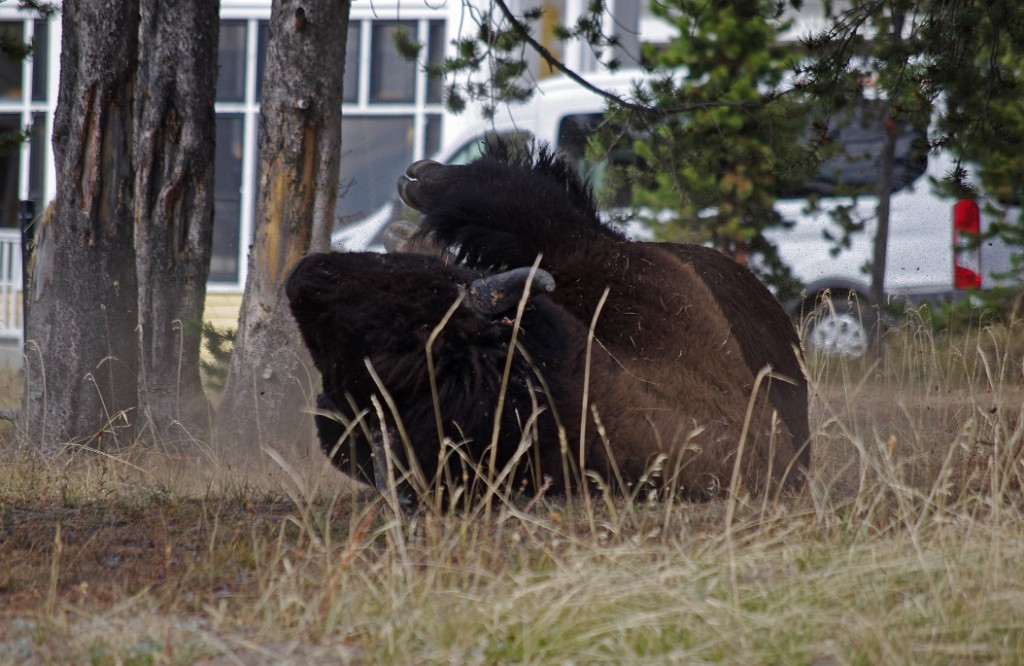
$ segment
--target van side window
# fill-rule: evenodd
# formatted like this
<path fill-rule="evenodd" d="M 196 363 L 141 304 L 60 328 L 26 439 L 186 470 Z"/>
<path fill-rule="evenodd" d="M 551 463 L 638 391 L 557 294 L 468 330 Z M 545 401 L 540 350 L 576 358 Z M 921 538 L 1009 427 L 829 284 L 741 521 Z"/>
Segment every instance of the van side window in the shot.
<path fill-rule="evenodd" d="M 801 186 L 777 193 L 779 199 L 800 198 L 813 194 L 824 196 L 838 196 L 874 193 L 878 168 L 877 160 L 884 144 L 885 130 L 881 120 L 881 102 L 864 99 L 860 104 L 835 114 L 829 119 L 828 132 L 836 147 L 836 152 L 822 162 L 817 174 Z M 578 171 L 588 179 L 606 207 L 630 206 L 631 202 L 629 187 L 621 187 L 616 192 L 605 192 L 609 159 L 594 163 L 586 158 L 587 143 L 603 121 L 603 114 L 566 115 L 560 122 L 558 133 L 558 149 L 576 165 Z M 923 175 L 927 167 L 927 151 L 926 132 L 908 122 L 897 122 L 896 152 L 893 173 L 893 192 L 904 189 Z M 629 145 L 616 150 L 610 157 L 610 166 L 630 165 L 636 160 Z"/>
<path fill-rule="evenodd" d="M 823 196 L 839 196 L 859 194 L 874 194 L 878 171 L 878 160 L 884 144 L 886 131 L 882 121 L 881 102 L 874 100 L 864 100 L 855 107 L 838 112 L 828 119 L 828 137 L 835 143 L 837 152 L 822 162 L 816 175 L 795 191 L 778 193 L 779 198 L 795 198 L 815 194 Z M 893 193 L 906 188 L 923 175 L 927 167 L 927 144 L 925 131 L 906 121 L 896 121 L 897 132 L 893 170 Z"/>

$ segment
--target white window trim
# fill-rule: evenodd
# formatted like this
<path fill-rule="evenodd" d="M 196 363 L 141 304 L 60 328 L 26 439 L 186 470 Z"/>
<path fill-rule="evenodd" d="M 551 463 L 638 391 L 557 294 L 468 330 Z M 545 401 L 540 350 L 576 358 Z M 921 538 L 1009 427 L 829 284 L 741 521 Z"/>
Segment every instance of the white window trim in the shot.
<path fill-rule="evenodd" d="M 215 116 L 230 115 L 241 116 L 243 124 L 242 143 L 242 170 L 239 190 L 240 202 L 238 248 L 237 246 L 238 281 L 208 281 L 207 293 L 236 293 L 246 285 L 249 265 L 249 250 L 254 228 L 256 184 L 256 166 L 258 158 L 257 137 L 260 105 L 256 95 L 256 84 L 258 60 L 259 23 L 269 19 L 269 6 L 263 16 L 253 16 L 254 11 L 243 12 L 235 8 L 221 9 L 221 21 L 236 21 L 243 20 L 246 27 L 246 36 L 243 98 L 241 102 L 215 102 Z"/>
<path fill-rule="evenodd" d="M 24 130 L 33 124 L 33 117 L 37 114 L 43 114 L 42 140 L 47 144 L 42 153 L 44 162 L 41 198 L 44 206 L 56 197 L 56 175 L 53 154 L 50 146 L 53 121 L 59 84 L 59 63 L 61 32 L 60 15 L 53 15 L 47 21 L 50 31 L 47 53 L 47 89 L 42 100 L 33 100 L 33 75 L 36 64 L 33 58 L 26 58 L 22 63 L 22 83 L 21 96 L 18 100 L 6 99 L 0 100 L 0 114 L 18 116 L 20 128 Z M 2 8 L 0 12 L 0 21 L 7 23 L 22 22 L 24 40 L 29 43 L 35 32 L 35 22 L 43 19 L 33 12 Z M 25 142 L 18 151 L 18 196 L 21 201 L 29 197 L 29 181 L 31 154 L 31 142 Z"/>

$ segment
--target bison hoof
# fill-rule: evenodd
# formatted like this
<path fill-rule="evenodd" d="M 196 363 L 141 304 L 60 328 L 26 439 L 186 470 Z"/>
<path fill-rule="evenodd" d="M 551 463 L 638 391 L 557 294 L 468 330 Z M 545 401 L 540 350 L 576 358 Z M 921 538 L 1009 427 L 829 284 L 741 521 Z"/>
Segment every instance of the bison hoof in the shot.
<path fill-rule="evenodd" d="M 405 172 L 398 180 L 397 187 L 398 193 L 403 202 L 417 210 L 421 210 L 425 203 L 423 199 L 423 185 L 428 184 L 430 174 L 445 166 L 432 160 L 420 160 L 410 165 Z"/>

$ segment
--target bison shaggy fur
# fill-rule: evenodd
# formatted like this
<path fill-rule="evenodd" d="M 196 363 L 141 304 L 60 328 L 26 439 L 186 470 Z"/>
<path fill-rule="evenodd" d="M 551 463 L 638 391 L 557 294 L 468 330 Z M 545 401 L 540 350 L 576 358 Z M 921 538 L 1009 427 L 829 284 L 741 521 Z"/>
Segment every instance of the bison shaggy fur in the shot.
<path fill-rule="evenodd" d="M 287 280 L 287 295 L 304 340 L 324 381 L 319 406 L 333 413 L 317 416 L 321 444 L 335 465 L 359 479 L 380 485 L 380 439 L 387 442 L 399 470 L 418 468 L 419 478 L 450 487 L 472 483 L 484 469 L 531 493 L 544 483 L 555 492 L 579 487 L 582 471 L 617 487 L 649 484 L 700 499 L 728 486 L 736 469 L 741 487 L 754 492 L 801 486 L 809 464 L 806 380 L 801 369 L 797 336 L 785 310 L 753 274 L 722 254 L 701 246 L 630 241 L 600 219 L 589 187 L 567 163 L 544 148 L 525 152 L 497 142 L 478 161 L 457 167 L 424 161 L 411 165 L 398 184 L 403 201 L 424 213 L 420 234 L 446 250 L 444 257 L 408 254 L 315 254 L 300 260 Z M 482 309 L 473 297 L 478 285 L 507 270 L 533 266 L 537 260 L 541 270 L 511 281 L 516 297 Z M 532 277 L 532 292 L 521 308 L 518 295 Z"/>

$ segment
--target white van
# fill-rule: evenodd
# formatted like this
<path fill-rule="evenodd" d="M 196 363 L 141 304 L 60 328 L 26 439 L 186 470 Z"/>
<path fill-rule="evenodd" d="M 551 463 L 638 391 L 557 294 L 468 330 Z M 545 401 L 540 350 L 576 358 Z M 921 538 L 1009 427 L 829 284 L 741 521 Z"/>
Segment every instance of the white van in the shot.
<path fill-rule="evenodd" d="M 987 230 L 997 209 L 1004 216 L 1019 215 L 1019 209 L 985 205 L 969 200 L 958 201 L 940 195 L 936 186 L 953 168 L 953 157 L 941 152 L 918 156 L 896 170 L 899 188 L 892 197 L 885 288 L 889 298 L 937 302 L 956 298 L 970 288 L 986 288 L 1004 284 L 1012 268 L 1010 248 L 997 239 L 985 240 L 980 247 L 967 238 Z M 868 338 L 857 303 L 869 301 L 870 278 L 865 270 L 871 259 L 874 240 L 876 197 L 860 196 L 849 213 L 865 222 L 865 231 L 854 235 L 849 246 L 834 254 L 834 243 L 826 239 L 825 231 L 836 237 L 841 232 L 829 211 L 839 206 L 854 203 L 848 198 L 836 197 L 812 182 L 809 186 L 819 197 L 815 212 L 810 212 L 805 193 L 776 201 L 776 210 L 794 226 L 767 230 L 765 236 L 777 245 L 780 256 L 805 287 L 804 297 L 785 304 L 793 316 L 814 308 L 824 293 L 831 293 L 833 308 L 818 318 L 805 343 L 826 352 L 856 356 L 865 352 Z M 554 146 L 583 167 L 588 128 L 598 122 L 607 104 L 603 98 L 562 77 L 543 80 L 529 103 L 513 107 L 500 107 L 493 120 L 485 120 L 473 109 L 446 119 L 445 135 L 451 138 L 432 159 L 444 163 L 466 163 L 479 155 L 486 133 L 525 133 Z M 334 233 L 331 246 L 339 250 L 381 250 L 380 237 L 402 207 L 397 198 L 373 214 Z M 628 96 L 634 81 L 643 77 L 640 71 L 587 76 L 596 87 Z M 859 152 L 869 154 L 872 142 L 878 143 L 880 135 L 864 129 L 841 130 L 840 142 L 860 142 Z M 856 172 L 853 178 L 874 178 L 872 159 L 841 167 Z"/>

